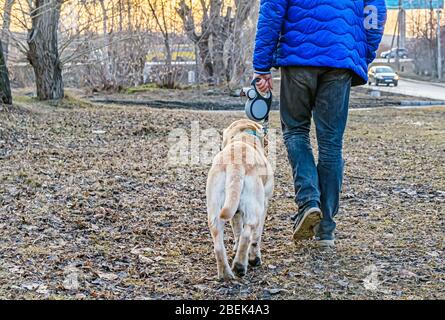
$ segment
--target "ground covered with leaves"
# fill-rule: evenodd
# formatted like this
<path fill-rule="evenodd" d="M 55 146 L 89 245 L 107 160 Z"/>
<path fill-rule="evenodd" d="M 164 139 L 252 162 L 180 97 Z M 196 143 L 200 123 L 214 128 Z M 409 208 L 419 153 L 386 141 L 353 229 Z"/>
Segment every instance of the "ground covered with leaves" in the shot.
<path fill-rule="evenodd" d="M 182 138 L 189 138 L 192 121 L 199 121 L 200 130 L 215 128 L 220 131 L 243 113 L 160 110 L 144 107 L 102 106 L 71 103 L 61 106 L 50 106 L 24 99 L 14 107 L 0 110 L 0 298 L 37 299 L 236 299 L 445 299 L 444 215 L 445 203 L 445 109 L 436 108 L 412 110 L 383 109 L 352 111 L 345 143 L 346 172 L 341 211 L 338 217 L 337 250 L 320 252 L 310 240 L 298 246 L 292 242 L 290 216 L 296 211 L 290 168 L 279 136 L 276 175 L 276 188 L 267 219 L 263 247 L 263 266 L 250 271 L 246 277 L 230 283 L 217 282 L 213 246 L 206 222 L 205 187 L 208 165 L 171 166 L 167 160 L 171 143 L 167 137 L 173 128 L 186 129 Z M 278 113 L 273 113 L 272 128 L 279 128 Z M 231 231 L 227 228 L 227 248 L 232 249 Z"/>

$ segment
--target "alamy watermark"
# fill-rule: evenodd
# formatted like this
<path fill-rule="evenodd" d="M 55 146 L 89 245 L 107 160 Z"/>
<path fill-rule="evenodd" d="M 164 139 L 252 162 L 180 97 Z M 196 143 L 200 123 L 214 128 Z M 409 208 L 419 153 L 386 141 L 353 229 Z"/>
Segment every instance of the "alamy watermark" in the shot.
<path fill-rule="evenodd" d="M 214 128 L 201 129 L 200 121 L 191 121 L 189 130 L 182 128 L 173 129 L 168 136 L 169 151 L 166 159 L 168 167 L 204 166 L 208 166 L 212 164 L 214 158 L 223 148 L 223 135 L 218 129 Z M 265 137 L 261 131 L 257 132 L 245 131 L 250 133 L 241 136 L 237 141 L 243 141 L 252 145 L 256 145 L 264 149 L 271 167 L 275 169 L 277 153 L 277 129 L 269 129 Z M 249 155 L 245 155 L 237 152 L 237 149 L 227 153 L 233 155 L 223 160 L 224 164 L 235 163 L 255 164 L 255 160 Z"/>
<path fill-rule="evenodd" d="M 364 8 L 364 14 L 365 16 L 364 21 L 364 25 L 366 30 L 374 30 L 379 28 L 378 19 L 378 8 L 373 5 L 369 5 Z"/>

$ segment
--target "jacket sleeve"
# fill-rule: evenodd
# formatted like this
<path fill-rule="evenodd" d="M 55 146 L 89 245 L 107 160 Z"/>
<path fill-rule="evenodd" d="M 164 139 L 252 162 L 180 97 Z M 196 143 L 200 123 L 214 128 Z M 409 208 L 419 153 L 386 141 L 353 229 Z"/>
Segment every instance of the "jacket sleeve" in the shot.
<path fill-rule="evenodd" d="M 385 0 L 365 0 L 365 24 L 367 43 L 367 54 L 366 61 L 369 65 L 376 57 L 376 52 L 382 39 L 387 16 L 387 12 Z M 377 18 L 377 21 L 371 21 L 374 19 Z M 372 17 L 369 15 L 373 15 Z"/>
<path fill-rule="evenodd" d="M 253 64 L 255 71 L 262 73 L 269 73 L 273 65 L 274 54 L 277 47 L 285 14 L 287 10 L 289 0 L 261 0 L 260 7 L 259 18 L 257 28 Z"/>

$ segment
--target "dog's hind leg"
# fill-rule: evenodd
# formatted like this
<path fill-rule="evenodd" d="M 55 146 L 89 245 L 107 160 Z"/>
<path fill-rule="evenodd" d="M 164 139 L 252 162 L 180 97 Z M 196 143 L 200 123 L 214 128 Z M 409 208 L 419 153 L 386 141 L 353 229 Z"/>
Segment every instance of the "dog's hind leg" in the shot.
<path fill-rule="evenodd" d="M 247 273 L 248 255 L 248 251 L 252 235 L 252 231 L 254 228 L 254 226 L 250 224 L 245 224 L 242 232 L 240 236 L 239 244 L 238 248 L 233 264 L 233 271 L 239 276 L 243 276 Z"/>
<path fill-rule="evenodd" d="M 208 223 L 214 244 L 214 250 L 217 262 L 218 278 L 221 280 L 226 280 L 235 278 L 232 271 L 231 271 L 227 256 L 226 249 L 224 245 L 224 221 L 220 219 L 219 215 L 223 206 L 224 198 L 225 173 L 214 173 L 210 172 L 207 184 L 207 199 Z"/>
<path fill-rule="evenodd" d="M 226 249 L 224 245 L 224 222 L 216 218 L 212 223 L 209 223 L 211 233 L 213 238 L 214 244 L 214 249 L 217 263 L 218 277 L 221 280 L 227 280 L 234 279 L 234 275 L 230 268 L 228 260 L 227 255 Z"/>
<path fill-rule="evenodd" d="M 249 251 L 249 263 L 252 267 L 256 267 L 260 266 L 262 262 L 261 255 L 261 245 L 262 237 L 264 230 L 265 219 L 267 214 L 268 202 L 267 197 L 264 202 L 263 214 L 260 217 L 260 222 L 253 232 L 252 241 Z"/>
<path fill-rule="evenodd" d="M 253 267 L 257 267 L 261 265 L 262 262 L 261 257 L 261 244 L 262 236 L 264 225 L 264 217 L 262 220 L 256 227 L 253 231 L 252 240 L 249 250 L 249 265 Z"/>
<path fill-rule="evenodd" d="M 234 235 L 234 240 L 235 242 L 233 251 L 236 253 L 238 249 L 239 245 L 240 236 L 242 232 L 243 228 L 242 212 L 238 211 L 230 222 Z"/>
<path fill-rule="evenodd" d="M 240 237 L 239 246 L 233 265 L 233 270 L 237 275 L 242 276 L 246 274 L 249 257 L 249 248 L 253 239 L 254 234 L 261 224 L 264 212 L 264 189 L 262 184 L 258 177 L 248 177 L 245 181 L 245 186 L 243 191 L 242 198 L 240 205 L 240 209 L 243 213 L 243 220 L 244 226 Z"/>

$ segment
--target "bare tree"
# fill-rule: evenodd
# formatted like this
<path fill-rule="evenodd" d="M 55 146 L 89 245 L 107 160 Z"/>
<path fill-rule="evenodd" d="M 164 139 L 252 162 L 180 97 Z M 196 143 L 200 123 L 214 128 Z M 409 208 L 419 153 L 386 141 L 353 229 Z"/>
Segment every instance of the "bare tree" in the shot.
<path fill-rule="evenodd" d="M 87 0 L 77 1 L 55 0 L 2 0 L 14 5 L 11 14 L 5 11 L 4 16 L 9 18 L 13 32 L 7 32 L 9 23 L 5 22 L 0 32 L 10 35 L 10 72 L 24 84 L 34 80 L 37 84 L 37 94 L 40 99 L 57 99 L 63 96 L 62 70 L 66 86 L 81 85 L 94 90 L 119 90 L 124 87 L 138 85 L 148 80 L 169 88 L 176 87 L 190 69 L 190 61 L 195 55 L 197 78 L 212 84 L 231 84 L 236 87 L 248 73 L 253 45 L 254 22 L 258 4 L 249 0 Z M 29 72 L 23 64 L 25 58 L 29 61 L 34 70 L 35 77 L 29 77 Z"/>
<path fill-rule="evenodd" d="M 224 49 L 227 41 L 233 29 L 232 7 L 227 7 L 224 13 L 224 1 L 214 0 L 210 2 L 210 18 L 213 23 L 211 23 L 212 39 L 212 45 L 213 61 L 215 69 L 215 76 L 216 84 L 221 84 L 226 78 L 226 71 L 224 57 L 225 50 Z"/>
<path fill-rule="evenodd" d="M 413 38 L 408 45 L 411 53 L 414 59 L 415 71 L 417 74 L 422 75 L 433 76 L 437 71 L 437 20 L 433 9 L 414 12 L 410 18 L 410 33 L 412 34 Z"/>
<path fill-rule="evenodd" d="M 172 38 L 177 31 L 177 23 L 174 8 L 174 3 L 167 0 L 146 0 L 150 10 L 151 16 L 155 23 L 156 28 L 162 37 L 163 46 L 165 55 L 164 59 L 165 65 L 159 76 L 160 85 L 167 88 L 173 88 L 177 85 L 176 80 L 180 72 L 180 68 L 173 65 L 173 59 Z"/>
<path fill-rule="evenodd" d="M 172 66 L 172 53 L 170 41 L 170 35 L 169 28 L 167 22 L 166 11 L 166 7 L 165 9 L 166 4 L 164 0 L 156 1 L 158 0 L 147 0 L 148 5 L 153 16 L 157 26 L 163 37 L 165 50 L 166 59 L 166 66 Z"/>
<path fill-rule="evenodd" d="M 228 48 L 227 75 L 227 79 L 229 82 L 229 86 L 234 87 L 251 80 L 252 68 L 252 59 L 255 39 L 256 27 L 259 9 L 259 1 L 252 2 L 249 0 L 236 0 L 236 13 L 234 18 L 233 29 L 228 41 Z"/>
<path fill-rule="evenodd" d="M 3 49 L 1 39 L 0 41 L 0 102 L 6 104 L 12 104 L 12 98 L 9 80 L 8 71 L 6 65 L 6 64 L 3 53 Z"/>
<path fill-rule="evenodd" d="M 219 84 L 230 81 L 234 75 L 234 71 L 238 69 L 243 64 L 243 60 L 239 60 L 240 54 L 241 39 L 243 34 L 243 29 L 247 22 L 252 10 L 256 5 L 249 0 L 236 0 L 232 1 L 218 0 L 200 1 L 200 7 L 194 7 L 192 1 L 180 0 L 177 12 L 183 22 L 183 28 L 190 40 L 196 44 L 199 50 L 199 54 L 204 71 L 209 80 Z M 195 23 L 195 15 L 198 10 L 202 16 L 200 28 L 200 34 Z"/>
<path fill-rule="evenodd" d="M 197 47 L 204 73 L 204 75 L 207 81 L 212 81 L 214 74 L 214 68 L 212 60 L 210 48 L 211 26 L 212 21 L 210 19 L 208 11 L 208 6 L 205 0 L 200 1 L 202 17 L 200 28 L 201 28 L 201 32 L 199 33 L 195 24 L 195 14 L 193 9 L 192 2 L 186 3 L 186 0 L 181 0 L 177 9 L 177 12 L 183 22 L 183 27 L 185 32 L 188 37 Z"/>
<path fill-rule="evenodd" d="M 62 0 L 34 0 L 31 9 L 31 16 L 32 26 L 28 33 L 27 41 L 29 48 L 27 53 L 27 57 L 34 70 L 36 81 L 37 95 L 40 100 L 49 100 L 62 99 L 64 96 L 64 88 L 62 78 L 62 68 L 59 56 L 58 39 L 57 31 L 58 29 Z"/>
<path fill-rule="evenodd" d="M 91 0 L 74 4 L 72 10 L 81 18 L 81 22 L 77 23 L 75 33 L 64 29 L 69 17 L 65 17 L 59 32 L 62 45 L 61 60 L 64 66 L 64 79 L 67 85 L 79 84 L 93 90 L 118 91 L 127 86 L 136 86 L 142 84 L 144 80 L 144 70 L 147 54 L 153 41 L 153 26 L 147 22 L 152 18 L 145 0 Z M 67 10 L 67 5 L 63 6 L 62 15 L 71 15 Z"/>
<path fill-rule="evenodd" d="M 108 21 L 109 19 L 108 14 L 108 10 L 105 4 L 105 0 L 99 0 L 100 5 L 102 13 L 102 15 L 103 21 L 102 19 L 104 46 L 104 52 L 105 58 L 104 56 L 105 68 L 105 77 L 107 82 L 111 82 L 112 65 L 110 55 L 110 50 L 111 42 L 109 33 L 108 28 Z"/>
<path fill-rule="evenodd" d="M 11 22 L 11 11 L 15 0 L 5 0 L 4 6 L 2 31 L 1 32 L 1 38 L 3 42 L 4 52 L 4 59 L 7 63 L 8 59 L 9 47 L 9 34 Z"/>

